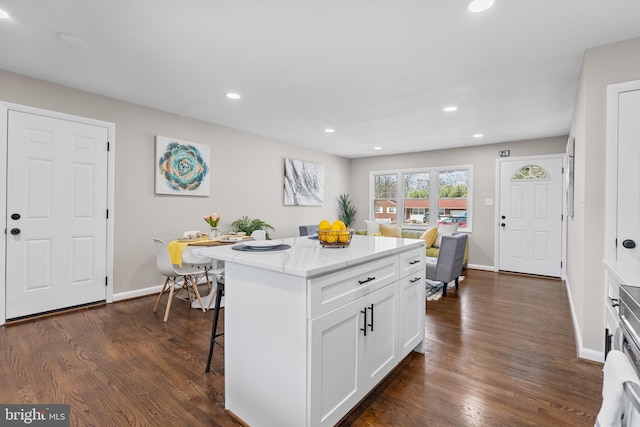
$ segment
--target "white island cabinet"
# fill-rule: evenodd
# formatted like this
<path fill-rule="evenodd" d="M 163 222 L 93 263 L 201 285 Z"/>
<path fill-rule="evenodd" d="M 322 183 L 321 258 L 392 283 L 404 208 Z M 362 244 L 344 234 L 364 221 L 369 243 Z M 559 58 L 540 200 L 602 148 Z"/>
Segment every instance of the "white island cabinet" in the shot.
<path fill-rule="evenodd" d="M 199 249 L 198 254 L 225 261 L 225 408 L 250 426 L 333 426 L 359 403 L 412 349 L 423 352 L 425 303 L 424 296 L 425 249 L 423 240 L 387 238 L 355 235 L 347 248 L 324 248 L 315 240 L 305 237 L 282 239 L 277 242 L 292 246 L 288 250 L 247 252 L 233 250 L 230 246 Z"/>

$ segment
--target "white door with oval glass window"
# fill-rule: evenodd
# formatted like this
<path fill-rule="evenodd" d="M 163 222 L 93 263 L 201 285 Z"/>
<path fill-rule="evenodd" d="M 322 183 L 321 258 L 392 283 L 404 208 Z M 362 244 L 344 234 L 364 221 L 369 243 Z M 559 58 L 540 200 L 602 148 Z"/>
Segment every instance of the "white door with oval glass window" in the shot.
<path fill-rule="evenodd" d="M 7 166 L 6 306 L 6 318 L 10 319 L 98 301 L 106 300 L 107 254 L 107 213 L 108 199 L 107 188 L 108 158 L 107 145 L 109 128 L 96 125 L 23 112 L 8 110 Z"/>
<path fill-rule="evenodd" d="M 499 270 L 556 277 L 561 277 L 562 245 L 561 234 L 562 226 L 563 156 L 541 157 L 506 160 L 500 160 L 500 200 L 498 213 L 499 253 Z"/>

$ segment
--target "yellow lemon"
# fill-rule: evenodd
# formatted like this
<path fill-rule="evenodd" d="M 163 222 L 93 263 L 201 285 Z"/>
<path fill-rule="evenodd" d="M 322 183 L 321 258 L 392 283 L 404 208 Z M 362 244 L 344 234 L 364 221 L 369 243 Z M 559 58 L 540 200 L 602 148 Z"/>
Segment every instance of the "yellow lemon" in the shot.
<path fill-rule="evenodd" d="M 330 230 L 332 226 L 330 222 L 328 220 L 324 219 L 319 223 L 318 229 L 321 230 Z"/>
<path fill-rule="evenodd" d="M 338 239 L 338 237 L 336 233 L 331 233 L 331 232 L 326 234 L 326 242 L 329 243 L 335 243 Z"/>
<path fill-rule="evenodd" d="M 335 220 L 331 227 L 332 230 L 346 230 L 346 226 L 343 221 L 339 220 Z"/>
<path fill-rule="evenodd" d="M 349 242 L 350 238 L 350 233 L 347 231 L 343 231 L 339 233 L 338 237 L 338 241 L 342 243 L 346 243 Z"/>

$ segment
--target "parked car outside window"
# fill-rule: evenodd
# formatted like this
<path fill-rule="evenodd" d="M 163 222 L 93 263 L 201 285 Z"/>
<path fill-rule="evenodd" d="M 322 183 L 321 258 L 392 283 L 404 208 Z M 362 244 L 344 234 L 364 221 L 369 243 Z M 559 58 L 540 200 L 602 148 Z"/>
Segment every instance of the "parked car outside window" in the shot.
<path fill-rule="evenodd" d="M 459 227 L 466 227 L 467 223 L 467 218 L 465 217 L 448 217 L 450 218 L 445 218 L 439 221 L 438 224 L 443 224 L 458 223 Z"/>

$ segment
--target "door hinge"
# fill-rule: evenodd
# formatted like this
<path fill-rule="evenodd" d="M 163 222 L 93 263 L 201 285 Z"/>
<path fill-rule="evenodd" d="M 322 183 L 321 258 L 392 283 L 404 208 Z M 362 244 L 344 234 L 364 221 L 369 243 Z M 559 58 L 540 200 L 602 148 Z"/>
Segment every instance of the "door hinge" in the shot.
<path fill-rule="evenodd" d="M 563 267 L 563 263 L 561 260 L 560 265 L 561 269 Z"/>
<path fill-rule="evenodd" d="M 618 241 L 616 237 L 614 244 L 614 247 L 618 248 L 617 247 L 617 243 Z"/>
<path fill-rule="evenodd" d="M 107 151 L 110 151 L 110 143 L 111 142 L 107 141 Z"/>
<path fill-rule="evenodd" d="M 108 287 L 108 276 L 105 276 L 105 287 Z"/>
<path fill-rule="evenodd" d="M 106 213 L 106 217 L 108 220 L 109 216 L 109 211 L 107 208 Z"/>

